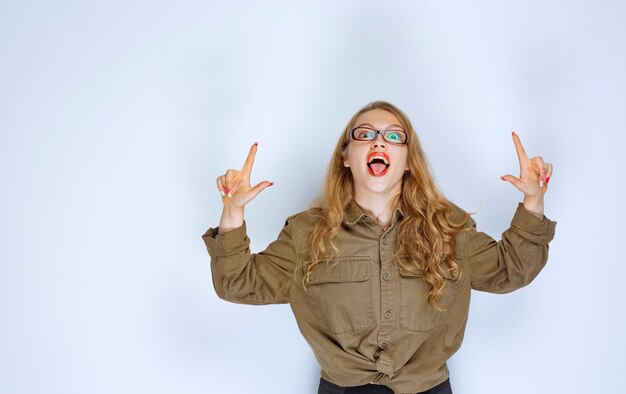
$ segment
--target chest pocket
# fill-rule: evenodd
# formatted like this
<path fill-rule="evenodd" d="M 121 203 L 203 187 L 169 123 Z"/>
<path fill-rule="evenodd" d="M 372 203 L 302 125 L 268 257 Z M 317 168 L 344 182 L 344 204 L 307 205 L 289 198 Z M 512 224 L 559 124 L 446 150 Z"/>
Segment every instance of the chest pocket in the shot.
<path fill-rule="evenodd" d="M 320 324 L 325 330 L 333 334 L 338 334 L 361 331 L 373 328 L 374 324 L 371 288 L 371 271 L 370 258 L 366 256 L 345 256 L 332 259 L 328 264 L 322 262 L 317 264 L 310 275 L 308 285 L 307 300 Z"/>
<path fill-rule="evenodd" d="M 445 310 L 441 311 L 429 304 L 427 299 L 430 286 L 423 278 L 422 275 L 400 271 L 400 323 L 402 328 L 411 331 L 426 331 L 431 330 L 440 326 L 446 321 L 447 315 L 458 291 L 458 281 L 454 280 L 450 277 L 443 276 L 446 282 L 442 295 L 436 302 L 437 307 Z"/>

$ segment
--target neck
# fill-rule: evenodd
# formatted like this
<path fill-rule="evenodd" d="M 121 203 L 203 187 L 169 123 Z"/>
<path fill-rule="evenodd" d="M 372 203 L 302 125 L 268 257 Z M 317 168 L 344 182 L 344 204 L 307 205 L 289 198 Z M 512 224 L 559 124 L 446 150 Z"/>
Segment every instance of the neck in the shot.
<path fill-rule="evenodd" d="M 392 214 L 397 202 L 397 198 L 400 194 L 400 187 L 395 190 L 391 190 L 380 193 L 364 193 L 363 191 L 355 190 L 354 200 L 363 210 L 367 215 L 373 218 L 385 229 L 389 227 L 392 219 Z"/>

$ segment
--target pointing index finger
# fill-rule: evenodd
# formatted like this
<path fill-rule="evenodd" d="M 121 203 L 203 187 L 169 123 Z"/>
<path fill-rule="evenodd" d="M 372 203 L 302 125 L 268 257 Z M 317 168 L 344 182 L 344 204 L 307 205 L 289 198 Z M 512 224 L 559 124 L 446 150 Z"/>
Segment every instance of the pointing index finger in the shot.
<path fill-rule="evenodd" d="M 243 172 L 249 174 L 251 173 L 252 168 L 258 145 L 258 142 L 255 142 L 250 149 L 249 153 L 243 166 L 241 172 Z"/>
<path fill-rule="evenodd" d="M 515 145 L 518 157 L 520 164 L 524 163 L 528 161 L 528 158 L 526 153 L 523 147 L 520 139 L 518 135 L 513 131 L 512 132 L 513 140 Z"/>

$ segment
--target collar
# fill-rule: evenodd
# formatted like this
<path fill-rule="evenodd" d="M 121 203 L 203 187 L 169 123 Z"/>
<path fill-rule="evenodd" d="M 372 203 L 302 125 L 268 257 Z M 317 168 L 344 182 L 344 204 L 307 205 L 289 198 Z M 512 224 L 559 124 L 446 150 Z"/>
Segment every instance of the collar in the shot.
<path fill-rule="evenodd" d="M 364 218 L 368 218 L 371 220 L 375 220 L 367 215 L 359 205 L 353 200 L 348 204 L 348 205 L 344 211 L 344 220 L 346 224 L 351 225 L 355 224 Z M 398 206 L 394 211 L 392 219 L 392 223 L 400 218 L 404 217 L 404 213 L 400 207 Z"/>

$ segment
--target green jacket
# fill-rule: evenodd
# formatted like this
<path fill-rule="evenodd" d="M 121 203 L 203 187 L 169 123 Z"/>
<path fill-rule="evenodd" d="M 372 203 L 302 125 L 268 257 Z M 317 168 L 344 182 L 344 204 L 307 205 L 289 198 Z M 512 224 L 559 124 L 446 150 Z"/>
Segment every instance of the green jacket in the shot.
<path fill-rule="evenodd" d="M 219 236 L 217 228 L 209 228 L 202 237 L 210 254 L 213 283 L 218 296 L 227 301 L 248 304 L 289 303 L 302 334 L 311 347 L 321 367 L 322 377 L 341 386 L 354 386 L 372 383 L 388 385 L 395 393 L 414 393 L 427 390 L 449 378 L 446 362 L 460 347 L 467 322 L 471 289 L 495 293 L 508 293 L 529 284 L 547 263 L 549 243 L 554 237 L 556 222 L 535 217 L 519 203 L 510 226 L 502 235 L 502 241 L 496 241 L 485 233 L 477 231 L 475 221 L 469 217 L 467 227 L 456 234 L 456 261 L 464 272 L 459 280 L 448 279 L 438 305 L 447 310 L 441 313 L 427 303 L 424 282 L 421 276 L 400 272 L 392 262 L 399 221 L 403 218 L 402 210 L 396 209 L 390 227 L 386 230 L 364 213 L 356 203 L 352 203 L 345 213 L 342 226 L 334 241 L 342 254 L 337 265 L 320 264 L 312 271 L 306 293 L 301 284 L 309 257 L 308 250 L 309 236 L 316 219 L 313 209 L 289 217 L 277 239 L 260 253 L 251 253 L 245 224 Z M 456 206 L 455 221 L 460 221 L 464 212 Z"/>

